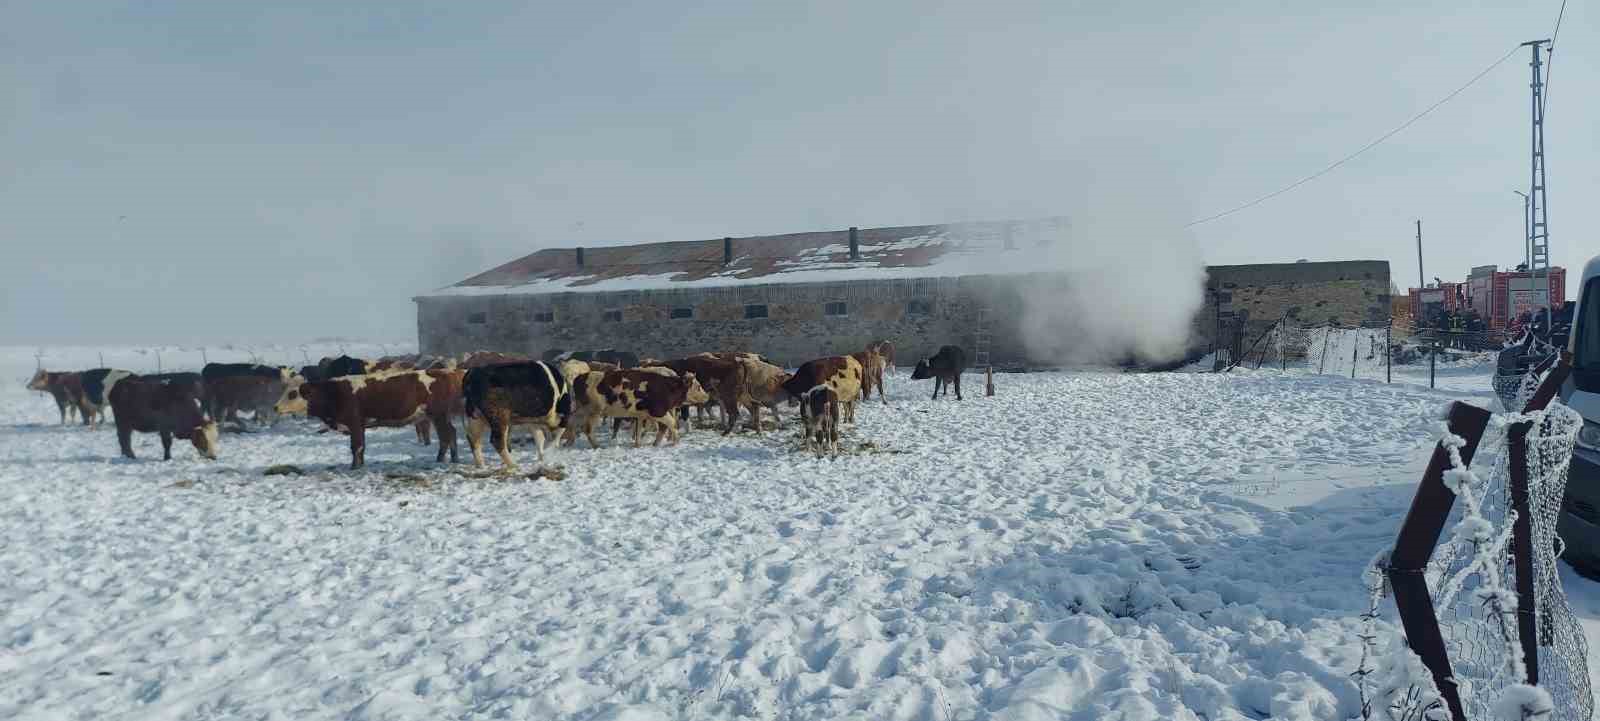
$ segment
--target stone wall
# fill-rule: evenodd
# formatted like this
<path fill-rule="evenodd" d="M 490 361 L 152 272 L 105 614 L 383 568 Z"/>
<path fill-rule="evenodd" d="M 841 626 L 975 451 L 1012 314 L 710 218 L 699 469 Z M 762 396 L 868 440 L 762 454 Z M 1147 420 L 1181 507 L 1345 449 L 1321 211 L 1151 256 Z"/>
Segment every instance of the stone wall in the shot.
<path fill-rule="evenodd" d="M 1195 320 L 1196 346 L 1209 347 L 1218 330 L 1218 303 L 1221 302 L 1223 342 L 1229 342 L 1236 333 L 1246 346 L 1282 318 L 1303 326 L 1329 324 L 1347 326 L 1388 321 L 1391 310 L 1391 287 L 1388 261 L 1349 261 L 1219 266 L 1209 266 L 1206 303 Z"/>
<path fill-rule="evenodd" d="M 711 349 L 753 350 L 790 366 L 815 357 L 859 351 L 872 339 L 892 339 L 902 365 L 933 353 L 943 344 L 959 345 L 974 355 L 980 325 L 989 327 L 991 360 L 998 366 L 1051 363 L 1051 359 L 1030 358 L 1023 342 L 1023 296 L 1044 297 L 1072 280 L 1068 275 L 1042 274 L 844 281 L 838 282 L 531 295 L 437 296 L 416 298 L 419 346 L 423 353 L 454 355 L 473 350 L 494 350 L 535 355 L 549 349 L 627 349 L 645 356 L 674 357 Z M 1388 268 L 1384 261 L 1211 267 L 1209 287 L 1221 291 L 1225 311 L 1231 307 L 1245 317 L 1244 334 L 1266 326 L 1287 312 L 1305 322 L 1354 322 L 1387 316 Z M 1207 303 L 1196 318 L 1189 347 L 1208 349 L 1216 330 L 1216 293 L 1207 293 Z M 746 318 L 746 306 L 765 304 L 766 318 Z M 844 316 L 826 315 L 829 303 L 844 303 Z M 673 318 L 673 309 L 691 309 L 692 318 Z"/>

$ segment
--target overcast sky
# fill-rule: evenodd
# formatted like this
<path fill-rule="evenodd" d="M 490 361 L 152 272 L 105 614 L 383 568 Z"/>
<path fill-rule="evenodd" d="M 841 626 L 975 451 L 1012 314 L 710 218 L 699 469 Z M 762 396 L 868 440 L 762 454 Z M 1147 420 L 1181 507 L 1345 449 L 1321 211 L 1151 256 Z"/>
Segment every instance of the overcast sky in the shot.
<path fill-rule="evenodd" d="M 390 340 L 415 337 L 413 296 L 540 248 L 1048 215 L 1072 215 L 1114 246 L 1117 227 L 1180 226 L 1278 188 L 1365 144 L 1463 83 L 1520 41 L 1550 36 L 1559 1 L 1512 4 L 1370 2 L 1310 9 L 1311 3 L 1072 3 L 879 2 L 407 3 L 0 2 L 0 344 L 297 341 L 327 335 Z M 1521 200 L 1511 191 L 1528 187 L 1528 71 L 1522 51 L 1431 116 L 1336 172 L 1253 209 L 1194 229 L 1190 237 L 1207 263 L 1386 258 L 1402 288 L 1417 278 L 1413 220 L 1423 218 L 1427 276 L 1461 278 L 1472 265 L 1521 261 Z M 1556 50 L 1548 124 L 1551 235 L 1555 262 L 1575 270 L 1600 248 L 1599 9 L 1571 1 Z M 1127 257 L 1134 293 L 1143 257 Z"/>

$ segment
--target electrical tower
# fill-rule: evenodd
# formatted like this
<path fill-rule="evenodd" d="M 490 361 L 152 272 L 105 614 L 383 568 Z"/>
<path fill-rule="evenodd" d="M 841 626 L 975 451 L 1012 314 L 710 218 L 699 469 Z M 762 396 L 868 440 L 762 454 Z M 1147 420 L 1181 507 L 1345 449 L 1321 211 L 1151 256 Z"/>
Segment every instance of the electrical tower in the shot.
<path fill-rule="evenodd" d="M 1552 329 L 1552 309 L 1557 300 L 1553 296 L 1551 287 L 1545 168 L 1544 123 L 1544 87 L 1542 76 L 1541 50 L 1552 43 L 1549 39 L 1524 42 L 1522 46 L 1531 47 L 1531 119 L 1531 170 L 1527 227 L 1530 256 L 1529 272 L 1536 288 L 1542 273 L 1546 295 L 1546 330 Z"/>

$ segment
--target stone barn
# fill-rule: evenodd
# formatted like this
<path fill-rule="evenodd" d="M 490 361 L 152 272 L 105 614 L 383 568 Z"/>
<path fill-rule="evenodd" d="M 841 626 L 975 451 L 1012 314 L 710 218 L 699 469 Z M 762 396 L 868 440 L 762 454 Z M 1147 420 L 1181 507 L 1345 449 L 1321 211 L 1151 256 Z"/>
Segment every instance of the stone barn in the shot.
<path fill-rule="evenodd" d="M 986 357 L 997 368 L 1050 364 L 1052 359 L 1031 357 L 1025 342 L 1024 298 L 1050 297 L 1072 283 L 1072 274 L 1050 270 L 1053 245 L 1065 234 L 1065 220 L 1049 220 L 857 229 L 623 246 L 543 249 L 416 299 L 420 351 L 453 355 L 477 349 L 537 355 L 549 349 L 574 350 L 614 348 L 666 359 L 707 350 L 751 350 L 791 366 L 815 357 L 858 351 L 873 339 L 888 338 L 896 344 L 898 361 L 908 364 L 946 344 L 961 345 L 976 362 Z M 1217 313 L 1209 304 L 1194 324 L 1190 346 L 1209 345 L 1216 324 L 1200 321 Z M 1293 286 L 1309 294 L 1318 283 L 1304 277 Z M 1270 270 L 1248 281 L 1270 283 Z M 1381 281 L 1387 294 L 1387 263 Z"/>

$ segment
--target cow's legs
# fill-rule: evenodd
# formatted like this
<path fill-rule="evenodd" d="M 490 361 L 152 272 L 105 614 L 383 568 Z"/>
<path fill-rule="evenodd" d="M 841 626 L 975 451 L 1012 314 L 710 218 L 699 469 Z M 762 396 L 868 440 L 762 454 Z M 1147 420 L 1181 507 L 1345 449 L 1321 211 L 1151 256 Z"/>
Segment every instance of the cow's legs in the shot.
<path fill-rule="evenodd" d="M 350 426 L 350 443 L 352 459 L 352 470 L 361 468 L 364 464 L 365 434 L 365 427 L 362 419 L 357 418 Z"/>
<path fill-rule="evenodd" d="M 136 457 L 131 445 L 132 431 L 132 427 L 119 424 L 117 431 L 120 449 L 123 456 L 132 459 Z"/>
<path fill-rule="evenodd" d="M 878 395 L 882 404 L 887 405 L 887 399 L 885 393 L 884 379 L 883 372 L 883 368 L 880 367 L 874 372 Z"/>
<path fill-rule="evenodd" d="M 943 384 L 943 378 L 936 376 L 934 381 L 936 381 L 932 397 L 932 400 L 937 400 L 941 387 Z"/>
<path fill-rule="evenodd" d="M 416 433 L 419 444 L 426 446 L 431 444 L 431 433 L 433 422 L 424 417 L 415 424 Z M 441 444 L 443 441 L 444 433 L 441 428 L 440 434 Z M 448 424 L 448 418 L 444 421 Z"/>
<path fill-rule="evenodd" d="M 452 463 L 458 462 L 456 450 L 456 433 L 448 415 L 442 415 L 432 424 L 438 426 L 439 434 L 439 447 L 436 457 L 436 462 L 443 462 L 448 448 Z M 419 422 L 417 428 L 421 428 L 423 423 Z"/>
<path fill-rule="evenodd" d="M 633 446 L 636 448 L 640 447 L 642 438 L 643 428 L 643 423 L 636 418 L 633 423 L 633 431 L 632 435 L 633 441 Z"/>
<path fill-rule="evenodd" d="M 490 425 L 491 438 L 501 458 L 504 467 L 508 469 L 516 469 L 517 465 L 510 452 L 510 435 L 511 425 L 509 417 L 499 417 L 491 420 Z M 543 438 L 536 429 L 535 436 L 538 445 L 542 449 Z"/>
<path fill-rule="evenodd" d="M 57 395 L 54 399 L 58 407 L 58 412 L 60 415 L 60 424 L 64 426 L 68 424 L 68 411 L 69 405 L 66 399 Z"/>
<path fill-rule="evenodd" d="M 489 426 L 482 415 L 468 418 L 466 422 L 466 433 L 470 452 L 473 456 L 475 466 L 481 468 L 485 466 L 482 450 L 482 441 L 484 433 Z"/>
<path fill-rule="evenodd" d="M 171 449 L 173 441 L 173 436 L 171 432 L 161 430 L 159 434 L 163 449 L 163 461 L 171 461 Z"/>
<path fill-rule="evenodd" d="M 762 434 L 761 415 L 761 405 L 758 403 L 750 403 L 749 408 L 752 415 L 752 427 L 758 435 Z"/>
<path fill-rule="evenodd" d="M 544 462 L 544 455 L 545 437 L 544 430 L 539 427 L 535 427 L 532 432 L 535 442 L 538 462 L 542 466 Z"/>
<path fill-rule="evenodd" d="M 959 371 L 954 375 L 954 382 L 956 397 L 958 401 L 962 400 L 961 387 L 960 389 L 961 379 L 961 375 Z"/>

